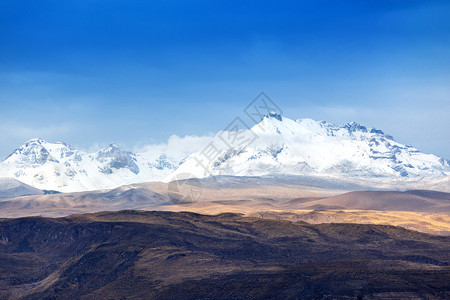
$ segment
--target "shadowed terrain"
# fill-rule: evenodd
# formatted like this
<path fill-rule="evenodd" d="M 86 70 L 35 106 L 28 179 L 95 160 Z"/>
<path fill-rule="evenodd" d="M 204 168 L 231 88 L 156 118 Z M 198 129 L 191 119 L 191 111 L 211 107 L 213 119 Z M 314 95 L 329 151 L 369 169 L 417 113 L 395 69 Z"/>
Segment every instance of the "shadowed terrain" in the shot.
<path fill-rule="evenodd" d="M 431 234 L 450 236 L 450 215 L 446 214 L 425 213 L 417 212 L 395 211 L 351 210 L 284 210 L 280 211 L 264 211 L 246 214 L 246 216 L 280 220 L 303 221 L 313 224 L 330 223 L 347 223 L 370 224 L 376 224 L 400 226 L 407 229 L 414 230 Z"/>
<path fill-rule="evenodd" d="M 121 211 L 69 216 L 57 219 L 37 217 L 0 220 L 0 298 L 78 298 L 219 299 L 249 299 L 272 298 L 291 299 L 370 298 L 417 298 L 442 299 L 450 297 L 450 237 L 433 236 L 392 226 L 347 224 L 314 224 L 247 217 L 229 213 L 212 216 L 183 212 L 162 212 Z"/>
<path fill-rule="evenodd" d="M 23 196 L 30 195 L 40 195 L 45 193 L 45 191 L 40 190 L 29 185 L 23 183 L 13 178 L 0 178 L 0 198 L 10 198 Z"/>

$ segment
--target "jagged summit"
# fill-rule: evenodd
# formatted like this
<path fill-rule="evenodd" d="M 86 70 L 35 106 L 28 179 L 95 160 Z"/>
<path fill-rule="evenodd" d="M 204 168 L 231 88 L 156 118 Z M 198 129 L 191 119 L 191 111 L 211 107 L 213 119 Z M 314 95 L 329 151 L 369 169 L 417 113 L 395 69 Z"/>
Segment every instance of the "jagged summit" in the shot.
<path fill-rule="evenodd" d="M 64 142 L 55 142 L 51 143 L 41 138 L 33 138 L 24 143 L 25 144 L 21 147 L 26 147 L 35 145 L 39 145 L 43 146 L 51 144 L 55 144 L 60 145 L 71 148 L 73 148 L 74 147 Z"/>
<path fill-rule="evenodd" d="M 96 159 L 102 163 L 106 163 L 106 165 L 101 171 L 105 173 L 110 174 L 113 172 L 112 169 L 120 169 L 124 168 L 128 169 L 133 173 L 137 175 L 140 171 L 139 166 L 135 163 L 137 162 L 136 155 L 129 151 L 124 150 L 117 144 L 113 143 L 106 148 L 100 150 L 97 153 Z"/>
<path fill-rule="evenodd" d="M 270 112 L 270 113 L 265 115 L 262 120 L 265 118 L 273 118 L 278 120 L 279 121 L 283 121 L 283 119 L 281 115 L 282 114 L 279 114 L 275 112 Z"/>
<path fill-rule="evenodd" d="M 257 134 L 268 134 L 289 135 L 293 133 L 292 128 L 294 126 L 295 121 L 289 118 L 283 117 L 279 114 L 274 113 L 270 113 L 265 115 L 259 123 L 253 126 L 251 130 Z"/>
<path fill-rule="evenodd" d="M 70 147 L 63 143 L 59 143 L 51 144 L 40 138 L 34 138 L 36 139 L 31 139 L 17 149 L 5 159 L 5 161 L 12 160 L 20 164 L 25 164 L 27 163 L 40 165 L 45 164 L 48 160 L 53 161 L 57 161 L 57 158 L 53 156 L 51 152 L 56 148 L 66 147 L 66 148 L 70 149 Z"/>
<path fill-rule="evenodd" d="M 99 151 L 112 151 L 118 149 L 116 150 L 121 150 L 123 149 L 120 145 L 115 143 L 111 143 L 110 145 L 106 147 Z"/>
<path fill-rule="evenodd" d="M 40 138 L 33 138 L 29 140 L 25 143 L 25 145 L 34 144 L 39 144 L 46 143 L 46 141 L 44 139 Z"/>

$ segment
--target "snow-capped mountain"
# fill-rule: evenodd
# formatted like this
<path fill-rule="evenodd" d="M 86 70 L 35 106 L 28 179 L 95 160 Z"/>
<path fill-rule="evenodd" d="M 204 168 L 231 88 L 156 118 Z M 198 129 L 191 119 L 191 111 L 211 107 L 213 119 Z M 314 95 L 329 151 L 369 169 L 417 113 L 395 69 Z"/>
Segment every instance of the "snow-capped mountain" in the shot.
<path fill-rule="evenodd" d="M 32 139 L 16 150 L 0 164 L 0 177 L 12 177 L 36 188 L 66 192 L 113 188 L 121 185 L 161 179 L 174 171 L 178 163 L 171 160 L 163 155 L 151 153 L 134 154 L 121 148 L 115 144 L 94 153 L 88 153 L 77 150 L 73 147 L 64 143 L 50 143 L 40 139 Z"/>
<path fill-rule="evenodd" d="M 365 127 L 355 123 L 349 123 L 342 126 L 306 119 L 293 120 L 277 114 L 269 114 L 252 128 L 238 131 L 221 131 L 208 143 L 208 139 L 196 139 L 196 146 L 192 147 L 192 137 L 187 145 L 177 141 L 172 148 L 157 147 L 140 153 L 133 153 L 113 144 L 95 153 L 86 153 L 64 143 L 50 143 L 40 139 L 32 139 L 17 149 L 0 164 L 0 178 L 10 177 L 42 190 L 54 190 L 64 192 L 71 192 L 112 188 L 128 184 L 160 180 L 167 181 L 192 177 L 203 178 L 215 175 L 248 176 L 272 176 L 289 175 L 330 176 L 338 179 L 377 180 L 425 181 L 439 179 L 450 175 L 449 162 L 432 154 L 425 154 L 412 147 L 398 143 L 390 136 L 377 129 Z"/>
<path fill-rule="evenodd" d="M 250 129 L 233 132 L 221 132 L 214 139 L 209 148 L 193 154 L 171 175 L 166 180 L 193 176 L 203 178 L 212 175 L 256 176 L 283 174 L 296 175 L 324 175 L 337 177 L 374 178 L 382 179 L 403 178 L 407 179 L 436 178 L 450 174 L 449 162 L 432 154 L 425 154 L 414 148 L 396 142 L 393 137 L 373 128 L 367 128 L 354 122 L 339 126 L 322 121 L 320 122 L 309 119 L 294 120 L 271 113 Z"/>

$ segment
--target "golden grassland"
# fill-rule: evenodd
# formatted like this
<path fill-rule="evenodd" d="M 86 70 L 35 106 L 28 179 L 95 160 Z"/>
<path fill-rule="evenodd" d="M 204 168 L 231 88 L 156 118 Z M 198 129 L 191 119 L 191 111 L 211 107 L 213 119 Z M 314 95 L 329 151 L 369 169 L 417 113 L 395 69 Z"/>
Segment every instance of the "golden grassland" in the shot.
<path fill-rule="evenodd" d="M 404 228 L 432 234 L 445 235 L 450 235 L 450 215 L 445 213 L 432 213 L 420 212 L 398 211 L 357 210 L 290 210 L 270 209 L 270 206 L 262 206 L 251 203 L 248 205 L 239 204 L 231 205 L 226 205 L 208 202 L 201 202 L 189 205 L 181 205 L 166 207 L 163 209 L 173 211 L 186 211 L 204 214 L 218 214 L 226 212 L 239 213 L 249 217 L 255 217 L 281 220 L 298 221 L 302 221 L 313 224 L 328 223 L 352 223 L 399 226 Z"/>

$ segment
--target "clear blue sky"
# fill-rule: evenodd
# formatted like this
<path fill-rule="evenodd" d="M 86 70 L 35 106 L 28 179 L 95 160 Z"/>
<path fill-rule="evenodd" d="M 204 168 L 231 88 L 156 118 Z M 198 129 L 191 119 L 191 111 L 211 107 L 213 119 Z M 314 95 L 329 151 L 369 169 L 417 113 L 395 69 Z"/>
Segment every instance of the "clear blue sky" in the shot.
<path fill-rule="evenodd" d="M 130 149 L 136 146 L 164 141 L 172 134 L 208 134 L 224 128 L 260 91 L 264 91 L 283 108 L 285 116 L 293 118 L 310 118 L 337 123 L 354 121 L 389 132 L 400 142 L 413 145 L 423 151 L 450 158 L 450 1 L 266 1 L 86 1 L 82 0 L 46 1 L 1 0 L 0 5 L 0 157 L 4 157 L 28 139 L 38 137 L 54 141 L 64 141 L 84 149 L 116 142 Z"/>

